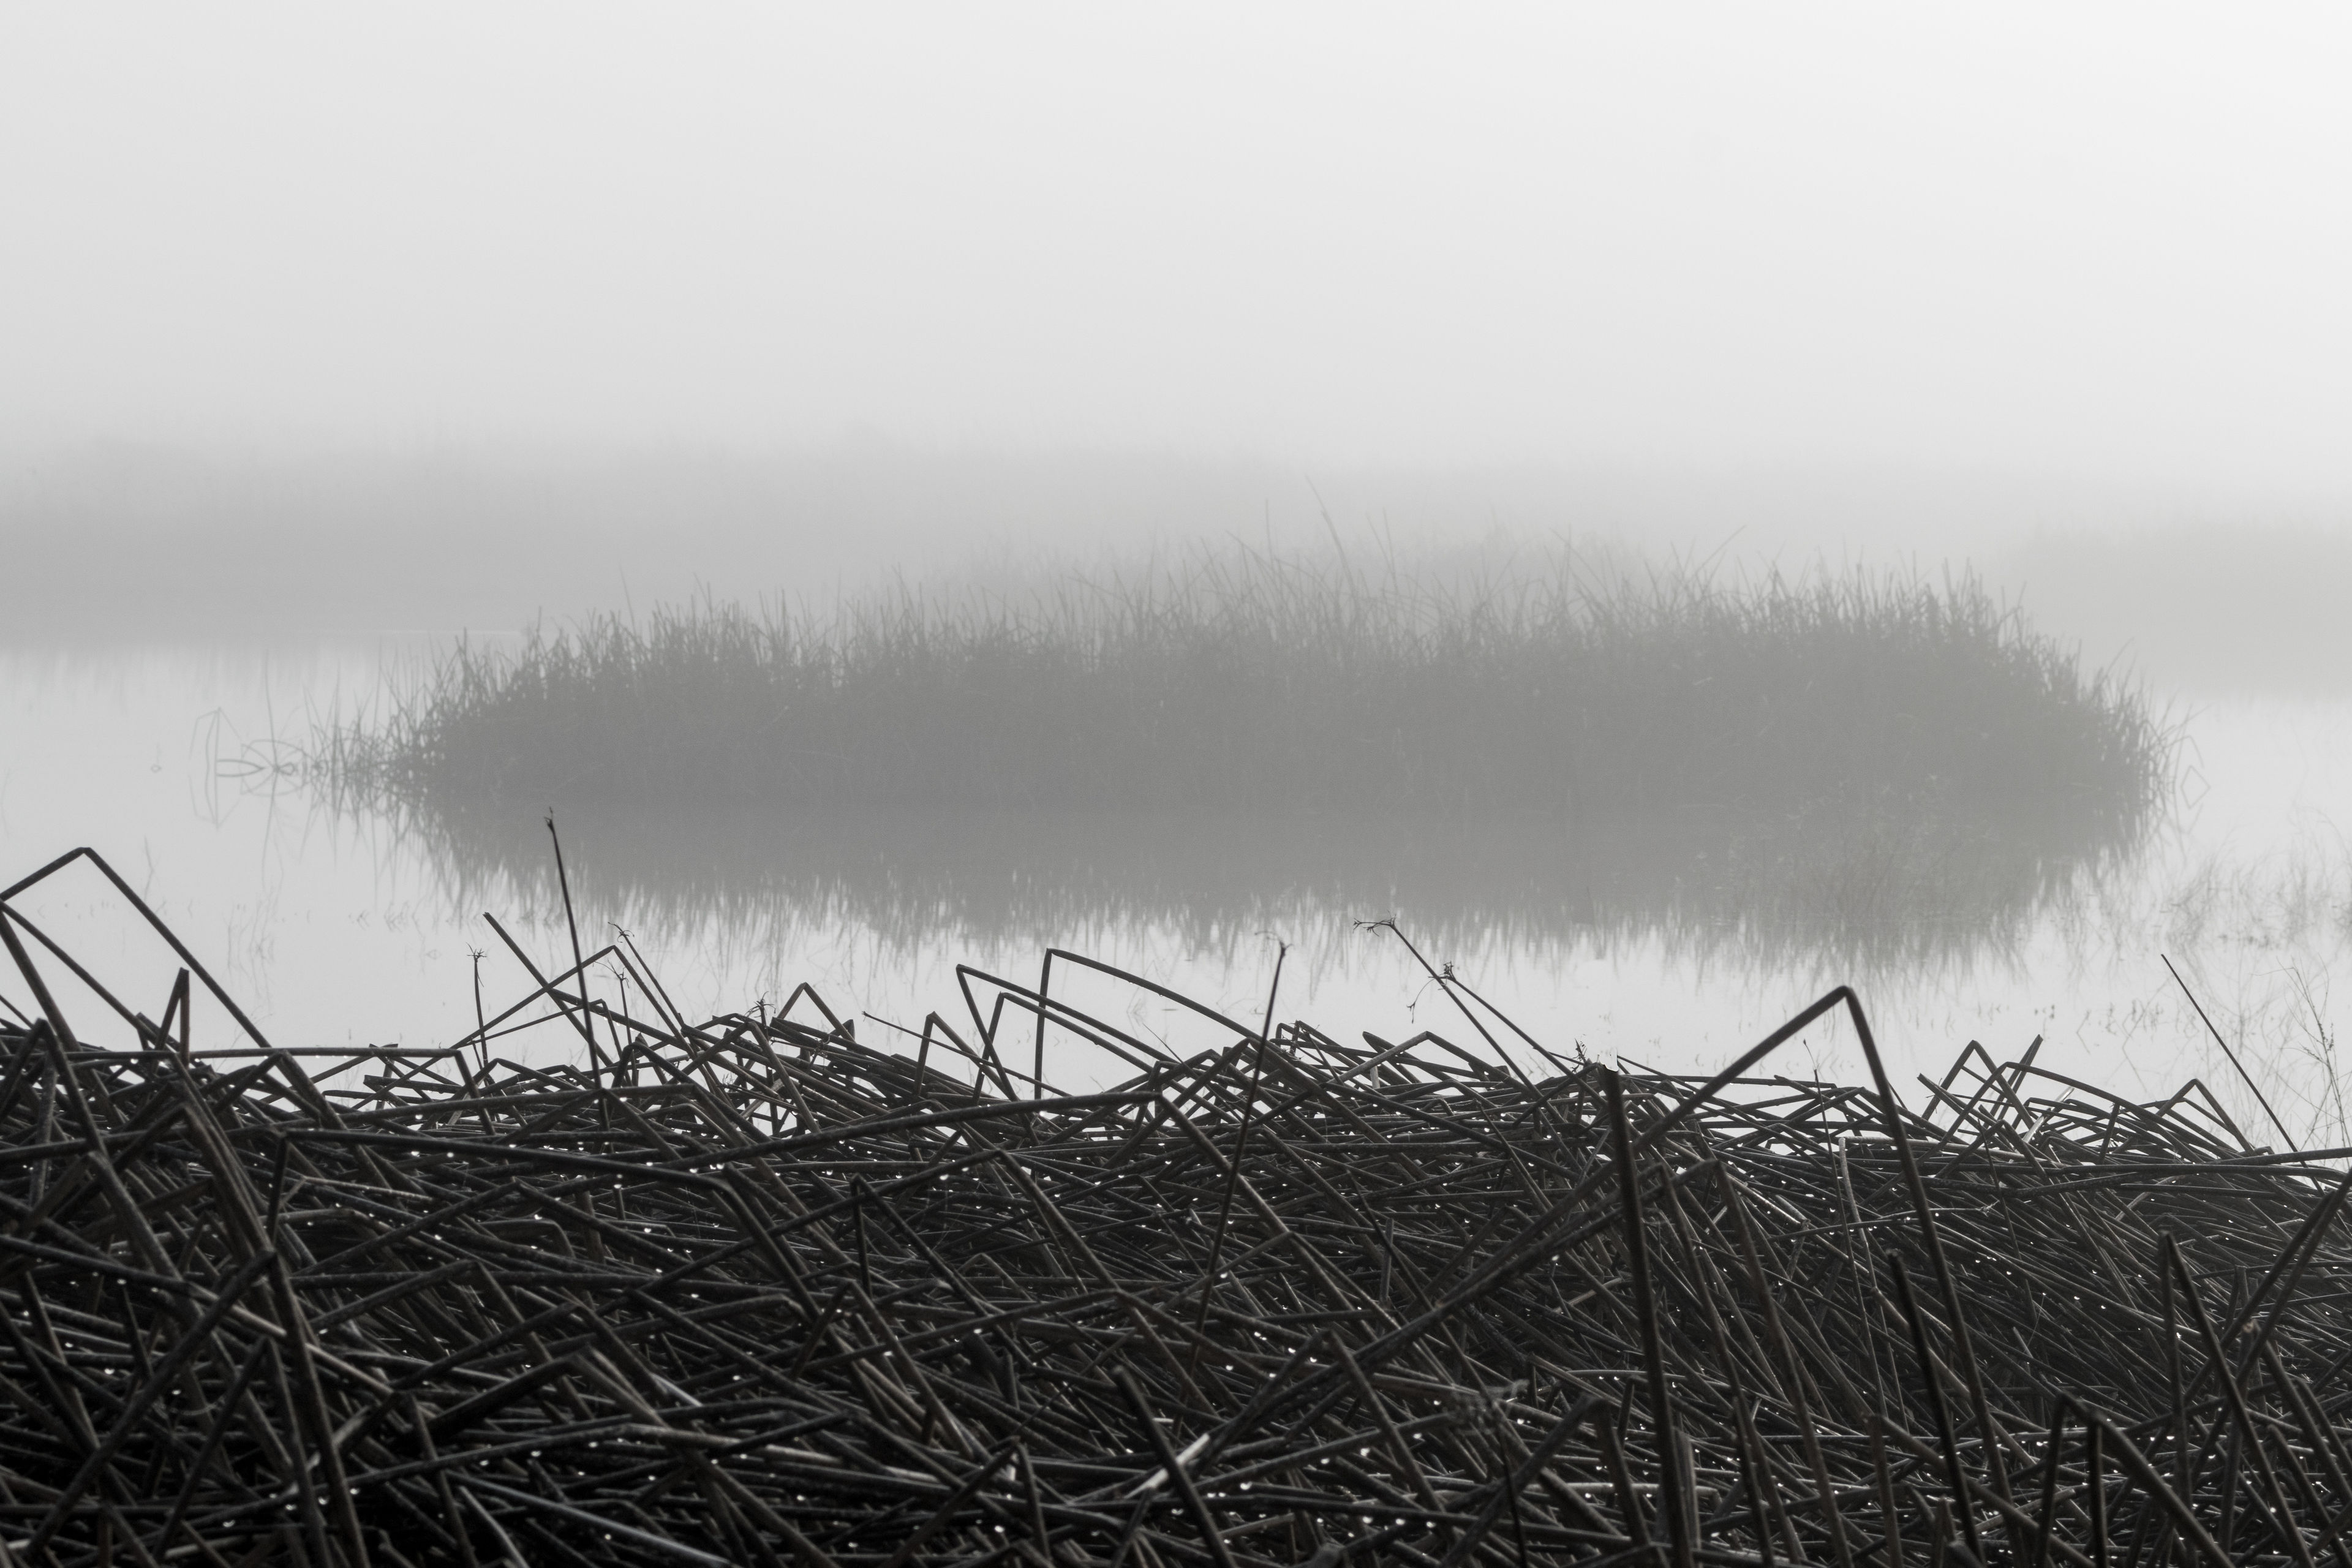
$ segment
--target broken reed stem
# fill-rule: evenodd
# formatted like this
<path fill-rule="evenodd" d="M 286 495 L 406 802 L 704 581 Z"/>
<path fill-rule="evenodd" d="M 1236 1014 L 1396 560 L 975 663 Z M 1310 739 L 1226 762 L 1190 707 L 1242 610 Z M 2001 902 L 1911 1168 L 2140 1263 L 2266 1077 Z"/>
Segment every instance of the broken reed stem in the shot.
<path fill-rule="evenodd" d="M 610 1563 L 1542 1564 L 2013 1563 L 2037 1568 L 2316 1562 L 2352 1513 L 2342 1367 L 2352 1355 L 2337 1171 L 2250 1146 L 2194 1095 L 2141 1105 L 1973 1049 L 1913 1110 L 1891 1091 L 1769 1076 L 1780 1029 L 1723 1080 L 1574 1068 L 1537 1083 L 1470 1045 L 1341 1043 L 1304 1022 L 1247 1026 L 1103 966 L 1220 1037 L 1183 1056 L 1041 994 L 966 970 L 971 1079 L 861 1041 L 815 999 L 688 1025 L 596 993 L 585 954 L 559 973 L 527 958 L 526 1004 L 450 1050 L 255 1051 L 189 1027 L 198 973 L 175 981 L 154 1025 L 127 995 L 68 1020 L 53 946 L 11 906 L 0 924 L 25 1021 L 0 1024 L 0 1539 L 7 1563 Z M 1042 1014 L 1054 1049 L 1117 1048 L 1142 1066 L 1113 1089 L 1078 1095 L 982 1069 Z M 1948 1259 L 1948 1292 L 1900 1261 L 1932 1245 Z M 1888 1324 L 1904 1342 L 1891 1384 L 1877 1370 Z M 1861 1015 L 1841 990 L 1800 1019 Z M 630 1000 L 660 996 L 632 947 Z"/>

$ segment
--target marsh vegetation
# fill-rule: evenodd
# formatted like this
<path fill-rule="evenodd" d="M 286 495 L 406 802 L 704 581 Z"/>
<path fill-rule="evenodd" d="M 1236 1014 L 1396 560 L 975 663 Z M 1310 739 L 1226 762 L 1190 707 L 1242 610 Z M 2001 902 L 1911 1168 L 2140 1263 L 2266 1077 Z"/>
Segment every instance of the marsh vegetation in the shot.
<path fill-rule="evenodd" d="M 2137 696 L 2080 665 L 1972 581 L 1827 575 L 1727 584 L 1683 569 L 1594 581 L 1568 569 L 1426 575 L 1241 552 L 1191 555 L 1124 573 L 1075 574 L 997 592 L 902 590 L 816 612 L 712 601 L 636 617 L 603 615 L 505 647 L 461 644 L 370 721 L 328 727 L 320 755 L 342 788 L 443 812 L 552 801 L 1308 815 L 1348 810 L 1480 816 L 1728 808 L 1765 815 L 1894 810 L 1990 823 L 2027 812 L 2100 835 L 2140 822 L 2162 787 L 2165 739 Z"/>
<path fill-rule="evenodd" d="M 1766 958 L 1793 949 L 1883 965 L 1913 964 L 2021 930 L 2055 888 L 2139 836 L 2165 788 L 2168 739 L 2136 691 L 2093 673 L 1971 580 L 1822 575 L 1732 582 L 1697 571 L 1438 563 L 1417 568 L 1236 551 L 941 590 L 907 587 L 815 612 L 719 602 L 592 619 L 505 645 L 459 644 L 362 721 L 322 725 L 315 752 L 342 798 L 391 811 L 464 880 L 500 868 L 525 882 L 541 877 L 540 807 L 584 814 L 613 908 L 790 908 L 886 931 L 1049 941 L 1136 916 L 1196 934 L 1245 928 L 1307 905 L 1358 917 L 1405 911 L 1433 933 L 1620 937 L 1648 932 Z"/>

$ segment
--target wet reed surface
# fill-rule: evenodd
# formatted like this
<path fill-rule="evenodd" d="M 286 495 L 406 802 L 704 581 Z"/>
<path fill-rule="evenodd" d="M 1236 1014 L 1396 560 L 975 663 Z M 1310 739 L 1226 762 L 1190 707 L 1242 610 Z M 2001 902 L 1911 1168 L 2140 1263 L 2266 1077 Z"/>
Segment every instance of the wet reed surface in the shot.
<path fill-rule="evenodd" d="M 1058 953 L 1034 987 L 966 970 L 967 1018 L 932 1017 L 880 1050 L 803 990 L 780 1012 L 681 1020 L 625 943 L 550 974 L 477 1037 L 443 1050 L 209 1048 L 190 1016 L 236 1011 L 196 967 L 153 1014 L 104 993 L 77 1019 L 57 1002 L 73 961 L 9 910 L 12 1017 L 0 1026 L 0 1521 L 11 1563 L 1373 1563 L 1953 1564 L 2340 1563 L 2352 1500 L 2342 1178 L 2310 1156 L 2257 1148 L 2200 1087 L 2144 1106 L 1969 1047 L 1943 1078 L 1895 1097 L 1854 994 L 1835 990 L 1711 1080 L 1625 1074 L 1544 1054 L 1443 973 L 1464 1015 L 1452 1037 L 1353 1041 L 1200 1014 L 1215 1044 L 1182 1057 L 1055 998 L 1079 977 L 1150 988 Z M 1826 1015 L 1855 1029 L 1876 1080 L 1849 1088 L 1773 1076 L 1772 1049 Z M 1108 1092 L 1066 1096 L 1034 1078 L 1047 1034 L 1125 1058 L 1133 1076 Z M 519 1065 L 519 1040 L 568 1037 L 573 1066 Z"/>

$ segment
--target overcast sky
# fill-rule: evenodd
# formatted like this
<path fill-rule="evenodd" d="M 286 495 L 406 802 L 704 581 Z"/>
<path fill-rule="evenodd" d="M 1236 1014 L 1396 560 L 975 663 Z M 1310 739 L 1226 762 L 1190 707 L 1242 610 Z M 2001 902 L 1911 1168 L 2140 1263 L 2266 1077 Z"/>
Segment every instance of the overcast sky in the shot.
<path fill-rule="evenodd" d="M 0 15 L 0 439 L 19 447 L 104 437 L 279 448 L 520 441 L 776 447 L 864 433 L 944 447 L 1106 446 L 1343 462 L 1922 463 L 2352 493 L 2352 19 L 2341 7 L 1975 5 L 10 5 Z"/>

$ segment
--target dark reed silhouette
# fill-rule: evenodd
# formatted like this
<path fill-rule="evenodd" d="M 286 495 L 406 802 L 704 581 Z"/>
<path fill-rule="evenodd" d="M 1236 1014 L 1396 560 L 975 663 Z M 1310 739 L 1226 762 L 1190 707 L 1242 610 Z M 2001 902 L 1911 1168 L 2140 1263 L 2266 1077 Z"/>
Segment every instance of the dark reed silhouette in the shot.
<path fill-rule="evenodd" d="M 449 1564 L 1347 1564 L 2112 1568 L 2135 1563 L 2240 1568 L 2328 1561 L 2352 1517 L 2352 1436 L 2337 1382 L 2352 1347 L 2341 1150 L 2275 1151 L 2253 1142 L 2200 1083 L 2145 1104 L 1971 1047 L 1905 1101 L 1888 1079 L 1857 994 L 1836 986 L 1709 1079 L 1625 1073 L 1554 1055 L 1440 972 L 1459 1020 L 1402 1042 L 1238 1019 L 1065 952 L 1059 966 L 1187 1010 L 1202 1043 L 1173 1047 L 1052 990 L 961 969 L 961 1005 L 877 1042 L 803 986 L 778 1010 L 686 1020 L 626 942 L 562 961 L 509 945 L 512 1002 L 447 1046 L 276 1049 L 118 875 L 88 858 L 186 964 L 142 995 L 77 962 L 8 900 L 85 858 L 79 851 L 0 894 L 0 1500 L 9 1561 Z M 1832 1024 L 1853 1031 L 1872 1075 L 1853 1087 L 1772 1076 L 1780 1046 Z M 1046 1079 L 1049 1047 L 1120 1063 L 1116 1088 L 1070 1095 Z"/>

